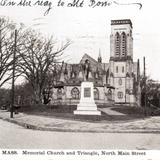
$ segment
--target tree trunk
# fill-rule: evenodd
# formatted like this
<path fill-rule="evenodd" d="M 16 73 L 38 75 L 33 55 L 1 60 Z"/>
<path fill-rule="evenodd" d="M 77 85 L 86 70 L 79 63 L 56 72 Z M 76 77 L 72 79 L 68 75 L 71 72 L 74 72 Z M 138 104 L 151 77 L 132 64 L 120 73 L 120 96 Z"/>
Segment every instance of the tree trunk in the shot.
<path fill-rule="evenodd" d="M 36 104 L 42 104 L 42 93 L 41 89 L 37 88 L 34 92 L 34 100 Z"/>

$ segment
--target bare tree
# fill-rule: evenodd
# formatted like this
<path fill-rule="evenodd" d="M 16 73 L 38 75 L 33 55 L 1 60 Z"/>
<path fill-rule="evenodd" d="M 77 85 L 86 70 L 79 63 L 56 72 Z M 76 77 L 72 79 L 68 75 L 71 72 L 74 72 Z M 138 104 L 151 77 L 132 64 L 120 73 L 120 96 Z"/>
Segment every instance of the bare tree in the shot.
<path fill-rule="evenodd" d="M 69 40 L 64 44 L 57 48 L 56 42 L 53 40 L 53 36 L 48 39 L 44 38 L 42 35 L 30 30 L 31 31 L 26 31 L 25 34 L 23 41 L 19 47 L 17 49 L 17 53 L 18 51 L 20 57 L 19 62 L 19 70 L 32 86 L 34 91 L 34 98 L 36 103 L 41 103 L 42 101 L 42 93 L 44 89 L 47 79 L 47 73 L 57 61 L 63 53 L 63 52 L 70 44 Z"/>
<path fill-rule="evenodd" d="M 4 84 L 5 83 L 12 78 L 10 72 L 12 69 L 13 60 L 12 56 L 13 52 L 14 34 L 13 36 L 12 31 L 15 27 L 14 23 L 9 20 L 8 18 L 3 17 L 1 18 L 0 19 L 0 86 L 1 88 Z"/>

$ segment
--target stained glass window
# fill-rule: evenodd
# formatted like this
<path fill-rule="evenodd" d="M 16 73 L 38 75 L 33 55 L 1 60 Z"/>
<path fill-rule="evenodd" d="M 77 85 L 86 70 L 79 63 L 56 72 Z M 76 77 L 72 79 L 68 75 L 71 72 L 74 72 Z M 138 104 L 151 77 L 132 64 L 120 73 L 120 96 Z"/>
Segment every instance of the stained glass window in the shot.
<path fill-rule="evenodd" d="M 79 95 L 80 93 L 78 89 L 79 88 L 74 87 L 71 91 L 71 95 L 73 99 L 79 99 Z"/>

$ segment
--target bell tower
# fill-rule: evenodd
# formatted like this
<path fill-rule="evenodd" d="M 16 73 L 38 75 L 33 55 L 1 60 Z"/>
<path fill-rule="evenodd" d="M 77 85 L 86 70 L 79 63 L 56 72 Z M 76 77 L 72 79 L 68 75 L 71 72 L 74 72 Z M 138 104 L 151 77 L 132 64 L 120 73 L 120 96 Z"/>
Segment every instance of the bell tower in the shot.
<path fill-rule="evenodd" d="M 125 20 L 112 20 L 111 23 L 111 29 L 110 42 L 111 52 L 110 59 L 113 60 L 120 60 L 120 61 L 129 59 L 132 60 L 133 58 L 133 46 L 132 29 L 132 24 L 131 20 L 127 19 Z"/>
<path fill-rule="evenodd" d="M 130 19 L 125 19 L 121 20 L 112 20 L 111 22 L 111 26 L 110 45 L 110 52 L 109 75 L 109 84 L 115 88 L 114 95 L 115 104 L 116 103 L 131 103 L 131 101 L 134 101 L 132 96 L 133 92 L 133 82 L 134 78 L 133 69 L 133 47 L 132 28 L 132 23 Z"/>

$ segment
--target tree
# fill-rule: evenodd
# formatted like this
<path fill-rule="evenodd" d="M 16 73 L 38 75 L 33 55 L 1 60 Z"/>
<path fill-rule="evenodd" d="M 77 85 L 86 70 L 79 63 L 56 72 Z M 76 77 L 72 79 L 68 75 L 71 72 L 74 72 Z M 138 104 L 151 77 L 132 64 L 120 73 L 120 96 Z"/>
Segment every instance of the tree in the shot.
<path fill-rule="evenodd" d="M 8 107 L 10 104 L 10 90 L 8 89 L 3 88 L 3 90 L 1 87 L 0 92 L 0 107 L 4 107 L 2 106 Z"/>
<path fill-rule="evenodd" d="M 15 104 L 17 104 L 21 106 L 22 104 L 22 106 L 24 105 L 28 106 L 26 105 L 31 105 L 33 101 L 33 91 L 32 87 L 28 82 L 24 81 L 23 83 L 16 85 L 15 86 Z"/>
<path fill-rule="evenodd" d="M 33 89 L 34 93 L 34 98 L 36 103 L 42 103 L 42 95 L 44 88 L 45 90 L 45 86 L 47 79 L 47 74 L 63 53 L 63 52 L 70 44 L 69 40 L 64 44 L 63 44 L 58 48 L 56 50 L 56 43 L 53 39 L 53 37 L 48 38 L 44 38 L 41 34 L 37 33 L 36 34 L 33 30 L 29 30 L 24 33 L 23 37 L 24 37 L 22 42 L 20 46 L 16 48 L 20 58 L 19 60 L 18 71 L 22 73 L 22 74 L 28 81 L 31 85 Z"/>
<path fill-rule="evenodd" d="M 158 107 L 160 103 L 160 84 L 156 81 L 150 78 L 151 77 L 145 77 L 144 79 L 144 76 L 141 76 L 140 80 L 141 92 L 141 103 L 143 107 L 145 104 L 145 102 L 147 106 L 151 106 L 149 105 L 151 104 L 155 106 Z"/>
<path fill-rule="evenodd" d="M 12 31 L 15 27 L 13 22 L 12 22 L 8 19 L 4 17 L 0 18 L 0 89 L 4 84 L 5 83 L 12 78 L 12 74 L 11 76 L 10 72 L 12 69 L 13 60 L 12 56 L 13 52 L 14 35 L 11 33 Z"/>

